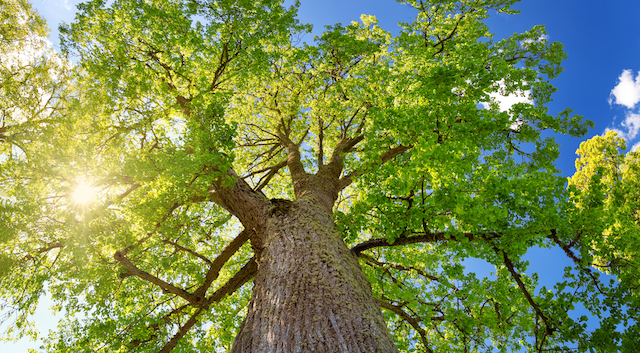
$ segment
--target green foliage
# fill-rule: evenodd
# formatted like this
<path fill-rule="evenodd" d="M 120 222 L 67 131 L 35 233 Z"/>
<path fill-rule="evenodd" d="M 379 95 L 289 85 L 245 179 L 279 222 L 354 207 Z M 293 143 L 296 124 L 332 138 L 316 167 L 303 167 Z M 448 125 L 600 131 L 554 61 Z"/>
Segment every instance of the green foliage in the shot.
<path fill-rule="evenodd" d="M 622 153 L 625 144 L 612 133 L 583 142 L 569 188 L 554 166 L 559 146 L 545 131 L 582 136 L 592 124 L 567 110 L 554 117 L 546 109 L 565 56 L 561 44 L 548 42 L 542 25 L 497 41 L 483 22 L 492 12 L 513 13 L 514 0 L 400 1 L 415 9 L 416 16 L 396 37 L 378 26 L 375 17 L 363 15 L 360 22 L 331 26 L 311 44 L 295 41 L 311 28 L 296 21 L 296 6 L 288 8 L 273 0 L 144 0 L 88 1 L 80 5 L 76 21 L 62 29 L 64 53 L 78 60 L 74 68 L 44 45 L 45 24 L 24 0 L 2 1 L 0 43 L 1 79 L 0 180 L 0 310 L 10 314 L 8 336 L 30 335 L 28 317 L 46 290 L 66 317 L 45 342 L 44 350 L 55 352 L 157 352 L 193 318 L 195 323 L 173 348 L 177 352 L 229 350 L 251 293 L 247 284 L 200 311 L 201 306 L 135 273 L 116 257 L 123 254 L 143 272 L 192 294 L 209 276 L 207 269 L 243 227 L 224 205 L 216 202 L 214 183 L 230 188 L 241 179 L 270 198 L 295 198 L 291 174 L 284 169 L 297 146 L 304 169 L 312 174 L 335 162 L 345 183 L 333 210 L 336 222 L 350 248 L 374 238 L 387 245 L 357 252 L 376 297 L 386 303 L 383 311 L 400 351 L 514 351 L 521 350 L 634 351 L 637 347 L 640 187 L 638 153 Z M 537 274 L 525 274 L 528 264 L 522 257 L 533 248 L 560 248 L 575 264 L 553 288 L 540 287 Z M 203 295 L 210 298 L 246 265 L 255 250 L 246 243 L 226 262 Z M 80 182 L 92 184 L 96 198 L 85 205 L 72 197 Z M 35 50 L 28 63 L 18 65 L 12 56 L 31 45 Z M 511 95 L 527 98 L 505 110 L 499 97 Z M 474 272 L 474 264 L 491 264 L 496 270 L 489 276 Z M 580 306 L 592 313 L 589 322 L 575 313 Z"/>
<path fill-rule="evenodd" d="M 46 213 L 40 200 L 46 196 L 46 184 L 38 178 L 41 165 L 31 163 L 41 151 L 51 148 L 49 141 L 55 133 L 55 127 L 59 119 L 56 111 L 63 108 L 69 65 L 50 48 L 46 39 L 48 32 L 45 21 L 35 13 L 28 1 L 18 0 L 0 1 L 0 250 L 0 276 L 3 286 L 0 292 L 3 300 L 0 304 L 3 314 L 0 322 L 13 321 L 14 325 L 5 331 L 6 335 L 16 337 L 35 334 L 26 318 L 28 314 L 33 313 L 47 277 L 45 272 L 47 259 L 41 254 L 37 255 L 32 251 L 55 236 L 47 232 L 46 221 L 42 221 L 42 215 Z M 11 243 L 20 243 L 21 247 L 11 248 Z M 20 271 L 16 279 L 16 270 Z"/>

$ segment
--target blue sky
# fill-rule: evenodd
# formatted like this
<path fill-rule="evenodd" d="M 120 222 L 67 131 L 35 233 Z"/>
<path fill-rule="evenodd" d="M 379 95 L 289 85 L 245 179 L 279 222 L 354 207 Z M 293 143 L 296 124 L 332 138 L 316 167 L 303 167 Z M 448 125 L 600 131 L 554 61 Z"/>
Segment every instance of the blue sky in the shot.
<path fill-rule="evenodd" d="M 571 176 L 574 171 L 575 152 L 582 140 L 604 133 L 608 129 L 618 130 L 628 141 L 628 146 L 640 146 L 640 32 L 638 28 L 640 17 L 640 0 L 626 0 L 598 1 L 592 0 L 523 0 L 514 7 L 523 13 L 514 16 L 498 15 L 486 21 L 498 39 L 516 32 L 523 32 L 535 25 L 544 24 L 548 32 L 548 40 L 563 42 L 569 59 L 564 63 L 565 71 L 553 82 L 558 90 L 549 106 L 551 112 L 555 114 L 569 107 L 577 114 L 595 122 L 595 126 L 584 138 L 556 137 L 560 145 L 561 156 L 557 164 L 563 176 Z M 362 13 L 376 15 L 382 27 L 395 33 L 398 21 L 410 22 L 412 14 L 411 9 L 392 0 L 302 0 L 299 16 L 301 21 L 314 24 L 314 34 L 320 34 L 324 26 L 338 22 L 346 24 L 358 19 Z M 70 22 L 74 16 L 77 0 L 32 0 L 33 5 L 47 20 L 52 30 L 52 41 L 58 50 L 57 27 L 61 21 Z M 555 277 L 559 273 L 551 271 L 554 267 L 561 271 L 564 263 L 544 260 L 541 264 L 532 263 L 533 269 Z M 37 344 L 22 341 L 16 344 L 0 344 L 0 351 L 20 353 L 27 351 L 27 347 L 36 348 Z M 40 308 L 36 319 L 45 328 L 52 327 L 53 323 L 46 308 Z M 555 253 L 540 253 L 532 252 L 531 257 L 556 258 Z M 310 42 L 313 36 L 304 39 Z"/>

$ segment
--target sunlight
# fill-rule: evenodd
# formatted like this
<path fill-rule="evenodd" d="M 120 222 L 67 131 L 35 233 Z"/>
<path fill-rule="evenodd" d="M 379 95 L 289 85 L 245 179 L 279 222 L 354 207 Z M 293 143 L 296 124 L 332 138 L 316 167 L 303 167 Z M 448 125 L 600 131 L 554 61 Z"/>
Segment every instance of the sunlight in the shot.
<path fill-rule="evenodd" d="M 72 198 L 75 203 L 85 205 L 91 202 L 95 197 L 97 192 L 96 188 L 89 183 L 83 181 L 78 183 L 73 191 Z"/>

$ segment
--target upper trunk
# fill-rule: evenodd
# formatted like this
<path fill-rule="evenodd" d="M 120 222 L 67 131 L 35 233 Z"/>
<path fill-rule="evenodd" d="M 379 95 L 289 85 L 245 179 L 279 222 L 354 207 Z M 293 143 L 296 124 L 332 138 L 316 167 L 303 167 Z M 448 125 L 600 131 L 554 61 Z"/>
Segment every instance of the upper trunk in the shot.
<path fill-rule="evenodd" d="M 326 205 L 313 194 L 308 194 L 293 202 L 281 200 L 273 203 L 266 226 L 263 248 L 254 282 L 253 294 L 245 320 L 235 341 L 232 352 L 392 352 L 396 351 L 380 310 L 372 294 L 371 287 L 357 261 L 341 238 Z"/>

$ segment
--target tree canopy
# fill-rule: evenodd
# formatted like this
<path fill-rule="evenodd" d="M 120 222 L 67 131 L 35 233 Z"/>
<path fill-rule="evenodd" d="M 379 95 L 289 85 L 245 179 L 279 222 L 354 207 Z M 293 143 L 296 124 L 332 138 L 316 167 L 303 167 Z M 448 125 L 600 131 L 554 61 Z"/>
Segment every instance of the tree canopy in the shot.
<path fill-rule="evenodd" d="M 553 117 L 546 106 L 555 90 L 550 81 L 562 72 L 563 45 L 547 40 L 542 26 L 498 40 L 483 21 L 493 13 L 512 14 L 515 0 L 401 0 L 415 9 L 415 19 L 395 35 L 377 25 L 376 17 L 363 15 L 358 23 L 332 25 L 310 44 L 300 39 L 311 27 L 296 20 L 296 5 L 285 6 L 278 0 L 91 0 L 81 4 L 75 21 L 62 28 L 63 53 L 56 53 L 45 44 L 46 25 L 25 0 L 2 0 L 0 38 L 0 307 L 7 338 L 32 334 L 28 316 L 47 292 L 66 317 L 44 342 L 45 352 L 230 351 L 252 295 L 251 280 L 259 271 L 264 240 L 252 197 L 270 200 L 268 214 L 286 211 L 291 202 L 317 192 L 319 205 L 328 205 L 340 236 L 360 263 L 399 352 L 531 351 L 634 352 L 638 350 L 640 214 L 640 165 L 638 152 L 625 153 L 624 141 L 611 132 L 585 141 L 577 152 L 576 174 L 567 181 L 553 165 L 559 153 L 553 133 L 583 136 L 592 124 L 568 109 Z M 540 286 L 538 274 L 528 272 L 523 257 L 530 248 L 559 248 L 574 263 L 554 287 Z M 496 267 L 493 274 L 475 273 L 469 259 L 481 259 Z M 500 99 L 506 96 L 521 97 L 520 102 L 505 108 Z"/>

